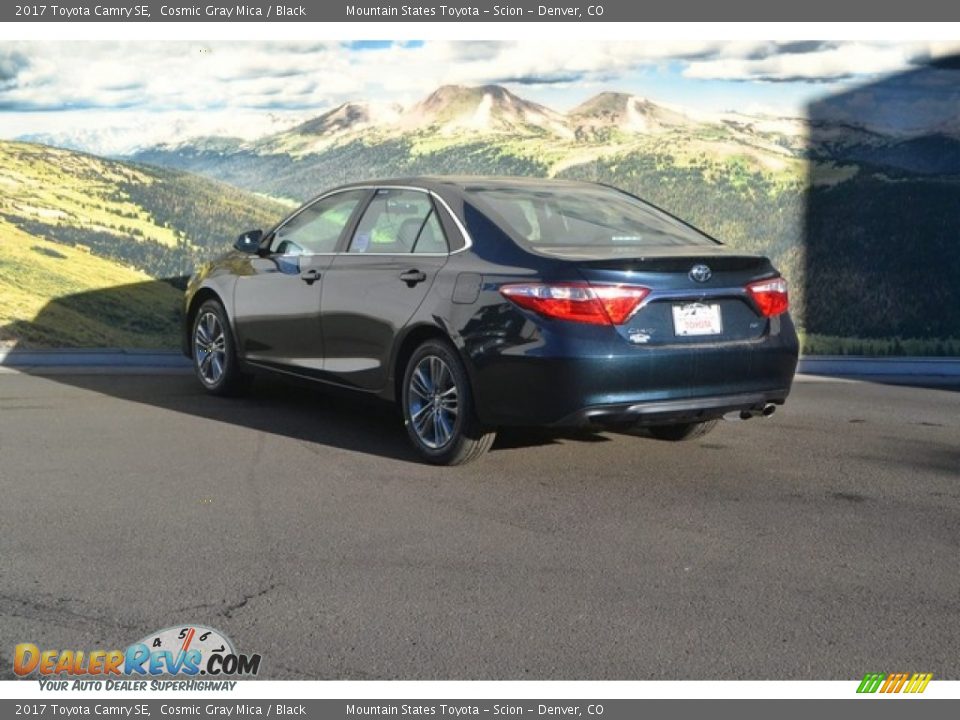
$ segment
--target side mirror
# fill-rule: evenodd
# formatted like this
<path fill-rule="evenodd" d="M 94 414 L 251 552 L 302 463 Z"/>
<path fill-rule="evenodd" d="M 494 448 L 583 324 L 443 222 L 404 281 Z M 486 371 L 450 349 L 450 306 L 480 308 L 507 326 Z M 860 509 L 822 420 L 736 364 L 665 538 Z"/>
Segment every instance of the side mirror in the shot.
<path fill-rule="evenodd" d="M 254 254 L 258 252 L 261 241 L 263 237 L 263 231 L 259 229 L 248 231 L 238 236 L 234 244 L 234 248 L 245 253 Z"/>

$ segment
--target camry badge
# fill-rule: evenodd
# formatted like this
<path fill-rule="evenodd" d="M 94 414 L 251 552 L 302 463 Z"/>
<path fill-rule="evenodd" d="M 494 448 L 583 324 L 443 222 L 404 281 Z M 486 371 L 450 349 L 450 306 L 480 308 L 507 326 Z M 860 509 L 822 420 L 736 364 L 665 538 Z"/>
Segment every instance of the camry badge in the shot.
<path fill-rule="evenodd" d="M 697 264 L 692 267 L 689 273 L 689 277 L 696 282 L 701 283 L 707 282 L 712 276 L 712 271 L 706 264 Z"/>

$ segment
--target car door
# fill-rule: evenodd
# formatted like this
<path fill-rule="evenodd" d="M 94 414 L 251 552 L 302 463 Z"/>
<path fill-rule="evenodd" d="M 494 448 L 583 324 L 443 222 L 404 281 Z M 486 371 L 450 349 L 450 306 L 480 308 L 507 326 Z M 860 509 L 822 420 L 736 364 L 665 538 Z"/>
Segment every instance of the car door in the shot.
<path fill-rule="evenodd" d="M 325 371 L 338 382 L 365 390 L 378 391 L 384 387 L 389 375 L 389 364 L 395 337 L 411 318 L 426 296 L 438 271 L 448 260 L 448 244 L 432 198 L 426 190 L 406 188 L 382 188 L 376 190 L 343 252 L 336 257 L 327 272 L 322 295 L 322 321 L 326 356 Z"/>
<path fill-rule="evenodd" d="M 267 252 L 250 258 L 249 273 L 238 277 L 234 298 L 235 323 L 239 349 L 248 362 L 275 367 L 283 367 L 309 375 L 319 372 L 323 366 L 324 346 L 320 314 L 320 306 L 324 275 L 344 234 L 369 194 L 369 190 L 350 190 L 329 195 L 306 206 L 284 222 L 265 240 Z"/>

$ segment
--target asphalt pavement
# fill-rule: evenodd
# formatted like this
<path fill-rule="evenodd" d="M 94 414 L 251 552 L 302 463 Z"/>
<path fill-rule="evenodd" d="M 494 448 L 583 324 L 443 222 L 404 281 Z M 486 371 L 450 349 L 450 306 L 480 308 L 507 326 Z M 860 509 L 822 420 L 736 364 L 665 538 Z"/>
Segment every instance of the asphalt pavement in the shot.
<path fill-rule="evenodd" d="M 503 432 L 491 453 L 467 467 L 447 469 L 418 464 L 391 409 L 272 381 L 259 383 L 243 401 L 207 398 L 189 375 L 32 375 L 8 371 L 0 373 L 0 677 L 9 677 L 14 644 L 30 641 L 47 648 L 119 649 L 161 627 L 203 623 L 227 633 L 241 652 L 263 654 L 262 676 L 277 679 L 853 679 L 869 672 L 932 672 L 937 679 L 960 679 L 960 392 L 841 381 L 798 381 L 787 405 L 771 419 L 724 423 L 701 441 L 675 444 L 618 434 Z"/>

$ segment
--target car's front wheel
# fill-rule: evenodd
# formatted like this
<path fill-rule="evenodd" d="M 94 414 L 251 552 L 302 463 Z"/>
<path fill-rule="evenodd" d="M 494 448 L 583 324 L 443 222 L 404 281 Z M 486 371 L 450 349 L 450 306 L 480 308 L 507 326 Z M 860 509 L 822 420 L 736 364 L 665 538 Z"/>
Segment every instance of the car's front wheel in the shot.
<path fill-rule="evenodd" d="M 217 395 L 235 395 L 246 389 L 249 385 L 250 376 L 241 373 L 236 356 L 235 343 L 224 308 L 219 301 L 210 299 L 204 302 L 198 310 L 194 318 L 192 333 L 192 355 L 196 374 L 202 385 L 209 393 Z"/>
<path fill-rule="evenodd" d="M 403 380 L 401 401 L 406 430 L 414 446 L 423 458 L 432 463 L 442 465 L 459 465 L 476 459 L 490 448 L 495 438 L 495 433 L 482 428 L 475 416 L 472 397 L 466 371 L 454 348 L 440 340 L 430 340 L 418 346 L 406 366 Z"/>

